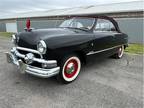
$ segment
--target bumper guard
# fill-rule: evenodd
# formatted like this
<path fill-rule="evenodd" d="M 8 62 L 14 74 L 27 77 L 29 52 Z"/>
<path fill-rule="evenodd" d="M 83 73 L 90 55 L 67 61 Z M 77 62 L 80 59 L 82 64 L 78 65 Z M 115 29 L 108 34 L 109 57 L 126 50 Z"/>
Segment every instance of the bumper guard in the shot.
<path fill-rule="evenodd" d="M 36 67 L 26 64 L 20 59 L 18 59 L 18 57 L 21 58 L 25 58 L 25 55 L 22 54 L 18 52 L 19 51 L 15 48 L 13 48 L 10 53 L 6 52 L 6 56 L 8 64 L 9 63 L 11 63 L 17 66 L 19 69 L 21 73 L 26 73 L 34 75 L 39 77 L 46 78 L 53 76 L 59 73 L 60 69 L 60 67 L 56 67 L 49 69 L 42 68 Z M 57 61 L 55 60 L 47 60 L 47 61 L 43 59 L 39 58 L 34 58 L 31 60 L 41 63 L 45 63 L 50 65 L 57 64 Z"/>

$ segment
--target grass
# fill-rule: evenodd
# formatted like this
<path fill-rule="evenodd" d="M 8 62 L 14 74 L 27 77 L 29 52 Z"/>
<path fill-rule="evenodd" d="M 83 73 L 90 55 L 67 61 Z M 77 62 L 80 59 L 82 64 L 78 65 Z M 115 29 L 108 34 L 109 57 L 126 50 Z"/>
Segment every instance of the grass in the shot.
<path fill-rule="evenodd" d="M 140 54 L 144 54 L 144 45 L 142 44 L 129 44 L 129 48 L 128 46 L 125 51 L 127 53 Z"/>
<path fill-rule="evenodd" d="M 129 44 L 129 48 L 128 46 L 125 51 L 127 53 L 140 54 L 144 54 L 144 45 L 142 44 Z M 3 37 L 10 38 L 12 34 L 13 34 L 15 33 L 5 32 L 0 32 L 0 36 Z"/>
<path fill-rule="evenodd" d="M 12 36 L 12 34 L 13 34 L 15 33 L 7 32 L 0 32 L 0 36 L 3 37 L 8 37 L 8 38 Z"/>

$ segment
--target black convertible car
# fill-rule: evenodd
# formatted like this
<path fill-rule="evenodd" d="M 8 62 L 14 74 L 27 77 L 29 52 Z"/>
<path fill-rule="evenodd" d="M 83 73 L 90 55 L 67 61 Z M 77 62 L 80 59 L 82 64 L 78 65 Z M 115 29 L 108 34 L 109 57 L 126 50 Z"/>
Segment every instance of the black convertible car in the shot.
<path fill-rule="evenodd" d="M 94 54 L 96 58 L 97 57 L 112 56 L 119 59 L 123 56 L 124 49 L 127 47 L 128 40 L 128 36 L 121 32 L 116 21 L 112 18 L 105 16 L 97 16 L 93 17 L 83 16 L 75 16 L 67 18 L 62 22 L 60 26 L 56 28 L 42 29 L 30 29 L 30 20 L 27 20 L 26 27 L 25 31 L 12 35 L 12 41 L 14 46 L 9 53 L 6 53 L 7 59 L 8 62 L 14 64 L 19 68 L 22 73 L 26 73 L 41 77 L 46 78 L 53 76 L 57 76 L 60 81 L 64 83 L 69 83 L 75 80 L 79 74 L 81 69 L 81 64 L 87 60 L 87 58 Z"/>

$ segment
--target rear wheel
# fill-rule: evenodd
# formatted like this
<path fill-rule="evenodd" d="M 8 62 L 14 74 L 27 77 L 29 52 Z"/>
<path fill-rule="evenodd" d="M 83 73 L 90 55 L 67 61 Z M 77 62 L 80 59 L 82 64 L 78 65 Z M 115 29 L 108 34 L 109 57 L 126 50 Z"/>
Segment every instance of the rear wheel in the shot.
<path fill-rule="evenodd" d="M 71 55 L 64 57 L 60 64 L 60 69 L 61 67 L 59 75 L 57 77 L 59 78 L 57 79 L 64 83 L 69 83 L 75 80 L 79 74 L 81 69 L 81 62 L 78 56 L 76 55 Z"/>
<path fill-rule="evenodd" d="M 117 52 L 114 56 L 114 58 L 118 59 L 122 58 L 122 57 L 124 53 L 124 46 L 122 46 L 118 48 Z"/>

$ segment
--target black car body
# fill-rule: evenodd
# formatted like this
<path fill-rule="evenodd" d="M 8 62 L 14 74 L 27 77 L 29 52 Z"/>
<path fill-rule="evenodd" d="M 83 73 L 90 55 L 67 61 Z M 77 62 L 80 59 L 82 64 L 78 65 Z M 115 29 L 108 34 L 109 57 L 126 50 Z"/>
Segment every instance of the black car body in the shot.
<path fill-rule="evenodd" d="M 56 75 L 58 76 L 58 78 L 67 83 L 73 81 L 78 75 L 81 67 L 81 63 L 86 61 L 86 58 L 92 55 L 97 55 L 97 57 L 102 56 L 113 56 L 117 58 L 121 58 L 123 54 L 123 50 L 127 47 L 128 40 L 128 36 L 120 31 L 120 30 L 116 21 L 112 18 L 104 16 L 97 16 L 93 17 L 83 16 L 74 16 L 76 17 L 71 17 L 64 21 L 58 28 L 40 29 L 31 29 L 28 25 L 26 30 L 13 36 L 13 41 L 15 45 L 12 49 L 10 53 L 6 53 L 8 60 L 8 62 L 11 62 L 15 64 L 20 67 L 22 73 L 23 72 L 24 72 L 32 74 L 37 76 L 46 78 L 49 77 Z M 68 62 L 70 64 L 65 64 Z M 28 23 L 30 23 L 29 20 Z M 29 25 L 31 24 L 26 24 Z"/>

